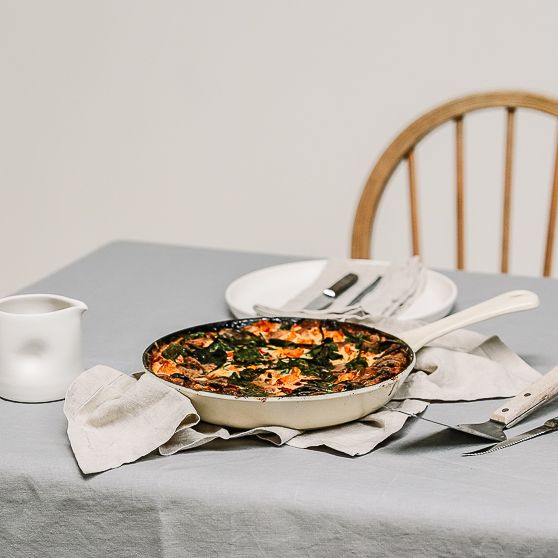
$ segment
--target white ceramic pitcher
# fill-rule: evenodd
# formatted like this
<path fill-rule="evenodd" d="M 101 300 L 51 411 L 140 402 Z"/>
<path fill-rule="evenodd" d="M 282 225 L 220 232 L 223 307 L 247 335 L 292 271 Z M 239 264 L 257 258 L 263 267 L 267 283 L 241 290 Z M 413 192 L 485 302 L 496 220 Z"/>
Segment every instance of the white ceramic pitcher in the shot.
<path fill-rule="evenodd" d="M 7 297 L 0 299 L 0 397 L 14 401 L 34 403 L 63 399 L 69 385 L 78 374 L 82 372 L 82 350 L 81 317 L 87 307 L 83 302 L 58 295 L 46 294 L 27 294 Z"/>

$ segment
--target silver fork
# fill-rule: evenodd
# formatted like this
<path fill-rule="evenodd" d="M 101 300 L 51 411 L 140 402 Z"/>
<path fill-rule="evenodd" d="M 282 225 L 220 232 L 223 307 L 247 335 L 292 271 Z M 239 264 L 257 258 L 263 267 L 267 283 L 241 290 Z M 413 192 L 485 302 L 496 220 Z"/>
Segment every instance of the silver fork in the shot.
<path fill-rule="evenodd" d="M 360 306 L 351 306 L 338 311 L 323 311 L 301 310 L 295 311 L 293 310 L 279 309 L 259 304 L 255 304 L 253 308 L 257 315 L 262 316 L 287 317 L 316 318 L 333 319 L 341 321 L 364 321 L 372 316 Z"/>

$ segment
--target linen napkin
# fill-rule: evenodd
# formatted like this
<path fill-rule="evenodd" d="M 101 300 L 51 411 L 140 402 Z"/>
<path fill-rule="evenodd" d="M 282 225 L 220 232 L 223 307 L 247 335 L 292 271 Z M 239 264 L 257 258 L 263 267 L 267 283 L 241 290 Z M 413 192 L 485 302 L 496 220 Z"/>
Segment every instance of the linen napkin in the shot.
<path fill-rule="evenodd" d="M 395 399 L 415 398 L 431 401 L 470 401 L 487 398 L 512 397 L 539 377 L 540 373 L 535 370 L 501 341 L 497 336 L 488 337 L 476 332 L 462 329 L 448 334 L 433 341 L 417 352 L 415 370 L 406 380 L 397 392 Z M 421 326 L 423 322 L 414 320 L 402 321 L 391 318 L 381 318 L 376 320 L 372 319 L 359 322 L 396 335 L 402 335 L 405 331 Z"/>
<path fill-rule="evenodd" d="M 367 261 L 365 265 L 360 265 L 360 261 L 341 259 L 335 259 L 329 260 L 320 274 L 315 281 L 283 305 L 282 310 L 290 310 L 297 311 L 303 308 L 325 289 L 332 285 L 341 277 L 350 272 L 358 274 L 358 279 L 354 286 L 334 299 L 326 311 L 338 311 L 347 307 L 353 298 L 381 275 L 382 279 L 374 289 L 358 303 L 369 313 L 374 316 L 392 316 L 408 307 L 418 296 L 422 291 L 426 282 L 426 270 L 419 258 L 415 256 L 401 264 L 379 265 Z"/>
<path fill-rule="evenodd" d="M 199 417 L 190 401 L 178 392 L 144 374 L 139 379 L 122 373 L 107 366 L 98 365 L 82 373 L 68 388 L 64 405 L 64 412 L 68 421 L 67 433 L 78 464 L 84 473 L 92 473 L 106 470 L 134 461 L 156 449 L 173 435 L 178 427 L 192 426 L 199 422 Z"/>
<path fill-rule="evenodd" d="M 445 336 L 417 353 L 417 371 L 410 375 L 397 393 L 398 401 L 392 401 L 389 409 L 381 409 L 353 423 L 306 432 L 277 426 L 269 426 L 247 430 L 239 430 L 203 423 L 188 399 L 170 387 L 146 374 L 142 375 L 139 380 L 105 366 L 97 366 L 81 374 L 69 388 L 64 409 L 68 422 L 68 436 L 79 466 L 84 473 L 100 472 L 130 462 L 157 449 L 161 455 L 167 455 L 201 446 L 216 439 L 228 440 L 246 436 L 253 436 L 276 445 L 288 445 L 299 448 L 325 447 L 351 456 L 364 455 L 404 426 L 407 416 L 397 412 L 397 408 L 415 414 L 424 411 L 430 400 L 451 401 L 512 396 L 541 376 L 496 337 L 487 338 L 477 333 L 462 330 Z M 379 328 L 397 334 L 416 324 L 392 319 L 380 319 L 373 324 Z"/>

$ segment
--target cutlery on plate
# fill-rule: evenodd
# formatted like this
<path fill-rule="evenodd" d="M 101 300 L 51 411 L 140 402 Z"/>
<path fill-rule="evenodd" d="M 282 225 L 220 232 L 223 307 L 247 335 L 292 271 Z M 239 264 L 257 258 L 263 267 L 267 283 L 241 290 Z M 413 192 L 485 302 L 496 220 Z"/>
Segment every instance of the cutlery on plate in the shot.
<path fill-rule="evenodd" d="M 361 300 L 375 289 L 383 278 L 384 277 L 380 275 L 366 287 L 353 298 L 346 306 L 350 306 L 358 304 Z"/>
<path fill-rule="evenodd" d="M 483 423 L 451 425 L 446 424 L 414 414 L 398 411 L 411 416 L 455 430 L 495 441 L 506 441 L 505 429 L 512 426 L 522 420 L 536 409 L 558 395 L 558 365 L 526 388 L 517 395 L 505 403 L 492 414 L 489 420 Z"/>
<path fill-rule="evenodd" d="M 346 291 L 357 282 L 358 276 L 353 273 L 349 273 L 327 288 L 323 289 L 321 293 L 303 308 L 309 310 L 323 310 L 332 305 L 336 298 Z"/>
<path fill-rule="evenodd" d="M 338 311 L 334 310 L 325 311 L 315 310 L 299 310 L 279 309 L 260 304 L 256 304 L 252 307 L 257 316 L 267 317 L 272 316 L 277 317 L 308 318 L 329 319 L 333 319 L 341 321 L 359 321 L 368 319 L 371 315 L 359 306 L 348 307 Z"/>
<path fill-rule="evenodd" d="M 516 436 L 510 438 L 504 441 L 495 444 L 487 448 L 483 448 L 461 454 L 464 456 L 473 456 L 482 455 L 503 449 L 530 439 L 558 430 L 558 417 L 547 420 L 542 426 L 535 428 Z"/>

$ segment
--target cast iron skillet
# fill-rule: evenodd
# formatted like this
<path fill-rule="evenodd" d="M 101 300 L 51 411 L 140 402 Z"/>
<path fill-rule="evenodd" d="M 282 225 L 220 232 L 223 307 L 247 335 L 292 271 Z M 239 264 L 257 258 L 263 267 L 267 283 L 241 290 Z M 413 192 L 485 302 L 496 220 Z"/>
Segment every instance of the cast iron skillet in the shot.
<path fill-rule="evenodd" d="M 350 324 L 354 327 L 371 332 L 378 332 L 390 339 L 401 341 L 407 348 L 411 357 L 408 367 L 397 375 L 375 385 L 349 391 L 322 395 L 285 397 L 241 397 L 194 390 L 168 382 L 151 371 L 150 353 L 153 348 L 184 334 L 195 331 L 213 331 L 224 327 L 239 328 L 262 319 L 254 318 L 222 321 L 195 326 L 168 334 L 149 345 L 143 354 L 143 366 L 153 377 L 187 396 L 192 402 L 202 420 L 210 423 L 243 429 L 267 426 L 282 426 L 302 430 L 320 428 L 349 422 L 363 417 L 384 406 L 393 396 L 412 370 L 416 361 L 416 352 L 427 343 L 445 334 L 462 327 L 504 314 L 535 308 L 540 303 L 537 295 L 529 291 L 520 290 L 507 292 L 472 307 L 427 325 L 403 333 L 400 338 L 388 333 L 360 324 Z M 287 323 L 301 322 L 300 318 L 272 318 L 266 318 L 276 322 Z M 321 320 L 331 327 L 342 327 L 344 322 L 333 320 Z"/>

